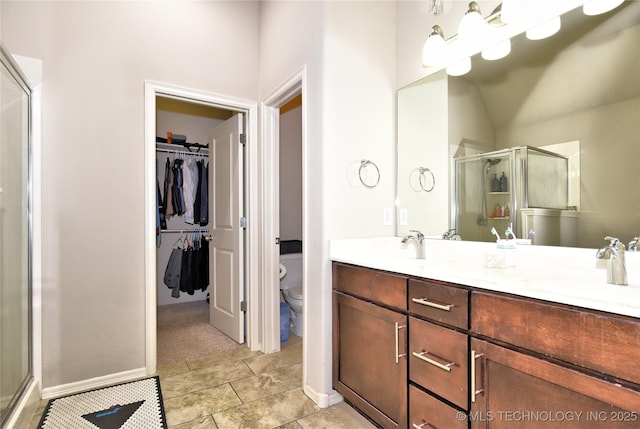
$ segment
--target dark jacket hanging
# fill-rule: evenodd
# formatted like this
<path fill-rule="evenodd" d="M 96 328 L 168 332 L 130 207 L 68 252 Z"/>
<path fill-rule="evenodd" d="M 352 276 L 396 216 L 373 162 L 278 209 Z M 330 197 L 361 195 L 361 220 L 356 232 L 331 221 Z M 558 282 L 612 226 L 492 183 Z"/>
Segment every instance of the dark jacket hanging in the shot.
<path fill-rule="evenodd" d="M 182 168 L 184 161 L 181 159 L 175 159 L 173 165 L 173 175 L 172 196 L 173 206 L 175 215 L 181 215 L 184 213 L 184 209 L 185 205 L 183 193 L 183 173 Z"/>
<path fill-rule="evenodd" d="M 190 295 L 194 294 L 192 271 L 193 248 L 190 246 L 184 249 L 182 258 L 182 262 L 180 278 L 180 291 L 188 293 Z"/>
<path fill-rule="evenodd" d="M 208 164 L 203 159 L 201 162 L 200 178 L 199 183 L 199 188 L 201 196 L 200 207 L 200 225 L 205 227 L 208 223 L 209 215 L 208 207 Z"/>

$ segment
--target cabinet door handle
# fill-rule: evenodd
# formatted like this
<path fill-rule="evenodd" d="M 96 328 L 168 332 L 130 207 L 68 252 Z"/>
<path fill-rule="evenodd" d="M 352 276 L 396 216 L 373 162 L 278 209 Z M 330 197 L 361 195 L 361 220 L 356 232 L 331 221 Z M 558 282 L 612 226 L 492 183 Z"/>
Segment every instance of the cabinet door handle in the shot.
<path fill-rule="evenodd" d="M 451 372 L 451 367 L 455 365 L 455 362 L 451 362 L 444 364 L 425 356 L 429 354 L 435 357 L 435 355 L 431 354 L 427 351 L 423 351 L 419 353 L 414 351 L 412 354 L 413 356 L 426 362 L 448 372 Z"/>
<path fill-rule="evenodd" d="M 426 422 L 423 419 L 423 423 L 419 424 L 419 425 L 414 423 L 412 424 L 412 428 L 417 429 L 422 429 L 426 427 L 430 427 L 433 428 L 433 427 L 430 423 Z"/>
<path fill-rule="evenodd" d="M 471 383 L 471 403 L 475 403 L 476 399 L 476 395 L 482 393 L 484 389 L 480 389 L 476 390 L 476 359 L 477 359 L 483 356 L 483 354 L 476 354 L 475 350 L 471 350 L 471 363 L 470 361 L 471 367 L 470 371 Z"/>
<path fill-rule="evenodd" d="M 431 301 L 430 301 L 426 298 L 412 298 L 412 302 L 438 309 L 446 311 L 451 311 L 451 308 L 455 306 L 452 304 L 441 304 Z"/>
<path fill-rule="evenodd" d="M 407 325 L 401 325 L 400 326 L 398 322 L 395 322 L 395 363 L 398 364 L 399 362 L 399 358 L 402 357 L 406 356 L 406 354 L 399 354 L 399 330 L 407 327 L 405 326 Z"/>

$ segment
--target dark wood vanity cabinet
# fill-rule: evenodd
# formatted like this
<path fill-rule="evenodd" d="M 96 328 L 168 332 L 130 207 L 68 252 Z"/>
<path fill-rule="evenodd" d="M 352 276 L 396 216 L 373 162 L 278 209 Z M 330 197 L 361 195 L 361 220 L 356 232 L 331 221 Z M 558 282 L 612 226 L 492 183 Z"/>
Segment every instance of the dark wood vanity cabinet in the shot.
<path fill-rule="evenodd" d="M 468 328 L 469 290 L 440 282 L 425 280 L 409 279 L 408 287 L 409 335 L 409 361 L 410 397 L 409 423 L 411 428 L 467 428 L 466 415 L 469 404 L 469 393 L 468 389 L 469 371 L 468 359 L 469 353 L 469 338 L 466 332 Z"/>
<path fill-rule="evenodd" d="M 547 429 L 560 428 L 565 429 L 640 428 L 640 392 L 600 379 L 592 377 L 582 372 L 501 346 L 473 338 L 471 342 L 472 353 L 476 356 L 474 360 L 472 404 L 469 419 L 472 429 L 494 429 L 519 427 Z"/>
<path fill-rule="evenodd" d="M 450 428 L 454 429 L 547 428 L 640 428 L 640 319 L 434 281 L 410 278 L 376 270 L 333 263 L 333 386 L 347 400 L 384 428 Z"/>
<path fill-rule="evenodd" d="M 334 264 L 333 271 L 334 284 L 333 301 L 333 386 L 345 399 L 363 412 L 383 428 L 407 428 L 408 393 L 406 348 L 407 344 L 406 287 L 407 278 L 361 268 Z"/>
<path fill-rule="evenodd" d="M 471 331 L 488 341 L 472 338 L 471 343 L 471 411 L 469 415 L 472 429 L 525 427 L 530 428 L 639 428 L 640 423 L 640 322 L 636 319 L 529 299 L 482 292 L 473 292 Z"/>

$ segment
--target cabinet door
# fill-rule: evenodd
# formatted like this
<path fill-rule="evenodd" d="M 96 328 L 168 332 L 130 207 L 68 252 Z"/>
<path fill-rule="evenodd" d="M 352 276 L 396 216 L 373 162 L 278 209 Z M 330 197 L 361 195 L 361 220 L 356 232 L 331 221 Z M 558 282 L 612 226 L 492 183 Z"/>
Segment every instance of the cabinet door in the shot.
<path fill-rule="evenodd" d="M 407 363 L 406 352 L 407 336 L 406 331 L 407 317 L 402 314 L 338 292 L 334 292 L 334 321 L 333 380 L 334 388 L 359 409 L 384 428 L 405 428 L 407 424 Z"/>
<path fill-rule="evenodd" d="M 471 347 L 472 371 L 471 391 L 472 404 L 469 416 L 472 429 L 485 428 L 495 429 L 520 427 L 527 428 L 563 429 L 640 428 L 640 391 L 614 384 L 556 364 L 472 338 Z"/>

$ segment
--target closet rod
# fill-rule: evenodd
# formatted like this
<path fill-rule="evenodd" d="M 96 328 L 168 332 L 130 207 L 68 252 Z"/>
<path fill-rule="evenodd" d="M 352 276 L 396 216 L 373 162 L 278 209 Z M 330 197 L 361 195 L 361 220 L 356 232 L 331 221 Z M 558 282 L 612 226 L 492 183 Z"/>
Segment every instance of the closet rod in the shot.
<path fill-rule="evenodd" d="M 160 232 L 163 233 L 167 232 L 170 233 L 207 233 L 209 232 L 207 228 L 202 228 L 200 229 L 161 229 Z"/>
<path fill-rule="evenodd" d="M 207 157 L 208 159 L 208 153 L 204 153 L 192 152 L 176 150 L 159 148 L 156 148 L 156 152 L 161 152 L 181 155 L 190 156 L 194 156 Z"/>

